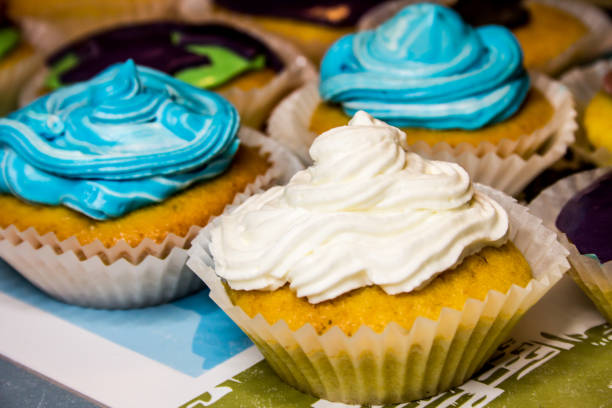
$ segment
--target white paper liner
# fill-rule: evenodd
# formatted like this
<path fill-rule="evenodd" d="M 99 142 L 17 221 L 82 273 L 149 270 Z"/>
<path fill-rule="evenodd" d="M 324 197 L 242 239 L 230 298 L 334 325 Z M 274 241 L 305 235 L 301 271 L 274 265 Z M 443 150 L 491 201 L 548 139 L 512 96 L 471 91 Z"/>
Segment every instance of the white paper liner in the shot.
<path fill-rule="evenodd" d="M 293 45 L 275 36 L 233 18 L 217 16 L 204 16 L 188 19 L 187 23 L 220 23 L 225 24 L 247 33 L 265 43 L 284 63 L 284 69 L 280 72 L 268 83 L 263 87 L 245 91 L 234 87 L 219 93 L 225 97 L 235 106 L 241 117 L 241 121 L 244 125 L 258 129 L 263 125 L 278 102 L 289 93 L 315 76 L 316 72 L 312 64 L 303 56 L 297 50 Z M 19 98 L 19 105 L 23 107 L 39 97 L 44 87 L 44 83 L 49 71 L 47 67 L 42 67 L 24 87 Z"/>
<path fill-rule="evenodd" d="M 559 240 L 570 252 L 569 260 L 572 266 L 570 275 L 589 297 L 608 321 L 612 324 L 612 260 L 601 264 L 595 259 L 580 254 L 577 248 L 568 240 L 566 235 L 557 229 L 555 223 L 561 210 L 567 201 L 598 178 L 612 169 L 608 168 L 587 171 L 578 173 L 561 180 L 541 192 L 529 205 L 530 211 L 542 218 L 544 223 L 559 235 Z"/>
<path fill-rule="evenodd" d="M 171 234 L 159 245 L 147 237 L 137 247 L 132 247 L 123 240 L 108 249 L 98 240 L 88 245 L 80 245 L 75 236 L 60 242 L 53 232 L 40 236 L 33 227 L 21 232 L 12 225 L 5 229 L 0 228 L 0 255 L 28 280 L 48 294 L 65 302 L 89 307 L 114 309 L 142 307 L 163 303 L 190 293 L 201 286 L 199 280 L 184 267 L 191 241 L 196 235 L 201 226 L 192 226 L 186 236 L 182 237 Z M 231 205 L 239 204 L 254 193 L 277 182 L 283 182 L 302 167 L 297 158 L 281 146 L 254 130 L 244 127 L 238 132 L 242 142 L 249 146 L 260 146 L 260 152 L 268 154 L 272 165 L 266 173 L 260 176 L 241 193 L 236 195 Z"/>
<path fill-rule="evenodd" d="M 247 316 L 242 309 L 232 304 L 221 281 L 214 272 L 214 262 L 209 249 L 211 229 L 220 222 L 218 217 L 202 229 L 193 243 L 187 265 L 195 271 L 211 289 L 210 296 L 256 344 L 279 376 L 298 389 L 329 400 L 362 404 L 382 404 L 403 402 L 428 396 L 462 383 L 484 364 L 521 316 L 555 284 L 570 267 L 566 259 L 567 252 L 557 240 L 555 233 L 545 228 L 539 220 L 508 196 L 479 184 L 477 189 L 496 199 L 508 212 L 511 224 L 510 238 L 530 263 L 534 277 L 524 289 L 514 284 L 506 294 L 491 290 L 483 301 L 468 299 L 462 311 L 447 308 L 443 309 L 437 322 L 419 316 L 409 332 L 392 321 L 380 334 L 363 325 L 353 336 L 346 336 L 336 325 L 320 336 L 309 323 L 295 331 L 290 330 L 284 320 L 270 326 L 260 314 L 253 318 Z"/>
<path fill-rule="evenodd" d="M 410 145 L 410 149 L 429 159 L 452 161 L 462 165 L 468 172 L 474 181 L 486 184 L 512 195 L 518 193 L 532 180 L 545 169 L 562 157 L 568 147 L 574 140 L 574 133 L 576 129 L 575 113 L 572 95 L 565 87 L 541 74 L 534 73 L 532 77 L 533 85 L 545 95 L 556 111 L 549 122 L 531 135 L 522 136 L 516 141 L 504 139 L 497 147 L 487 141 L 476 146 L 465 143 L 453 147 L 443 141 L 432 147 L 423 141 Z M 321 100 L 318 90 L 318 82 L 313 80 L 284 99 L 273 112 L 269 120 L 268 133 L 273 138 L 284 144 L 307 164 L 312 163 L 308 151 L 317 134 L 309 130 L 311 117 Z"/>
<path fill-rule="evenodd" d="M 12 16 L 18 22 L 25 36 L 39 51 L 45 55 L 87 33 L 121 24 L 150 21 L 157 19 L 168 19 L 176 15 L 174 0 L 156 0 L 148 2 L 137 1 L 133 2 L 127 1 L 122 2 L 123 12 L 118 14 L 113 13 L 88 16 L 84 15 L 71 18 L 46 18 L 42 16 Z"/>
<path fill-rule="evenodd" d="M 575 98 L 579 127 L 576 137 L 576 142 L 572 147 L 576 154 L 582 158 L 599 166 L 603 166 L 612 165 L 612 153 L 607 149 L 602 147 L 596 148 L 588 141 L 583 124 L 584 122 L 584 112 L 591 100 L 602 87 L 603 76 L 612 69 L 612 57 L 611 59 L 599 61 L 584 68 L 575 68 L 562 76 L 561 81 L 568 88 Z"/>
<path fill-rule="evenodd" d="M 550 60 L 543 66 L 536 68 L 541 72 L 553 75 L 558 73 L 564 68 L 577 60 L 591 58 L 607 50 L 612 44 L 612 25 L 605 13 L 596 6 L 583 2 L 568 0 L 528 0 L 561 9 L 571 14 L 580 20 L 588 28 L 589 32 L 561 54 Z M 398 0 L 386 2 L 364 14 L 358 23 L 358 30 L 364 30 L 372 29 L 393 16 L 405 6 L 421 2 L 421 0 Z M 450 6 L 456 2 L 453 0 L 427 0 L 428 2 Z"/>

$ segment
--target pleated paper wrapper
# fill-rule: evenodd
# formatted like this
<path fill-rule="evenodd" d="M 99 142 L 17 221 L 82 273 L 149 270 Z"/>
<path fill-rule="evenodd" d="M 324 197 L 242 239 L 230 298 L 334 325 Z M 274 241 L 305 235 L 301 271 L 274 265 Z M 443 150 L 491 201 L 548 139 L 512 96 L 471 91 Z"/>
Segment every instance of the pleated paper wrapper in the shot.
<path fill-rule="evenodd" d="M 590 298 L 608 322 L 612 324 L 612 260 L 602 264 L 596 260 L 585 255 L 581 255 L 577 248 L 568 240 L 567 236 L 556 228 L 555 223 L 560 211 L 569 199 L 588 186 L 599 177 L 612 170 L 608 168 L 587 171 L 575 174 L 559 181 L 543 191 L 530 203 L 529 207 L 532 212 L 542 218 L 545 224 L 558 233 L 560 241 L 566 246 L 570 253 L 569 259 L 572 266 L 570 274 L 574 280 Z"/>
<path fill-rule="evenodd" d="M 608 166 L 612 165 L 612 153 L 607 149 L 602 147 L 596 148 L 588 141 L 583 124 L 584 112 L 591 100 L 595 95 L 602 88 L 604 75 L 612 69 L 612 58 L 606 60 L 602 60 L 583 68 L 577 68 L 570 71 L 561 78 L 561 82 L 569 88 L 570 92 L 574 95 L 578 117 L 579 128 L 576 135 L 576 142 L 572 145 L 572 149 L 582 158 L 599 166 Z"/>
<path fill-rule="evenodd" d="M 294 46 L 286 41 L 250 25 L 244 23 L 234 18 L 218 16 L 203 16 L 181 22 L 195 24 L 217 23 L 227 25 L 247 33 L 263 42 L 283 61 L 284 67 L 270 82 L 261 87 L 245 91 L 237 87 L 232 87 L 219 93 L 230 101 L 237 109 L 241 117 L 241 122 L 247 126 L 259 129 L 268 118 L 274 107 L 288 94 L 315 76 L 315 68 Z M 48 67 L 43 67 L 34 74 L 31 80 L 23 88 L 19 97 L 19 106 L 25 106 L 44 93 L 46 79 L 49 73 Z M 56 47 L 51 47 L 50 51 L 59 49 Z M 64 40 L 63 45 L 68 43 Z"/>
<path fill-rule="evenodd" d="M 99 240 L 87 245 L 80 245 L 75 236 L 60 242 L 52 232 L 41 236 L 33 227 L 21 232 L 12 225 L 6 228 L 0 228 L 0 256 L 29 281 L 51 296 L 67 303 L 96 308 L 121 309 L 143 307 L 164 303 L 191 293 L 203 287 L 201 281 L 186 267 L 187 251 L 201 226 L 192 226 L 186 235 L 181 237 L 170 234 L 159 244 L 146 237 L 137 247 L 131 247 L 124 240 L 107 249 Z M 277 182 L 286 182 L 289 176 L 302 168 L 297 158 L 277 143 L 251 129 L 241 128 L 239 135 L 243 143 L 250 146 L 260 146 L 260 152 L 269 154 L 269 159 L 273 164 L 265 174 L 261 175 L 241 193 L 237 195 L 231 205 L 239 204 L 254 193 Z"/>
<path fill-rule="evenodd" d="M 347 403 L 366 404 L 386 404 L 410 401 L 432 395 L 464 382 L 482 366 L 508 334 L 520 317 L 558 281 L 569 267 L 566 250 L 557 240 L 555 233 L 544 227 L 540 221 L 508 196 L 479 184 L 478 189 L 496 199 L 508 211 L 511 225 L 510 238 L 528 261 L 532 269 L 534 277 L 525 288 L 513 285 L 506 294 L 491 290 L 483 301 L 469 298 L 461 311 L 447 308 L 443 309 L 438 320 L 433 321 L 420 316 L 408 332 L 393 321 L 380 334 L 363 325 L 352 337 L 346 336 L 336 325 L 320 336 L 309 323 L 293 332 L 283 320 L 271 325 L 260 315 L 251 318 L 240 308 L 231 303 L 221 279 L 215 274 L 213 258 L 209 250 L 211 228 L 218 224 L 219 217 L 201 230 L 191 249 L 188 264 L 211 289 L 210 296 L 256 344 L 272 367 L 281 378 L 298 389 L 325 399 Z"/>
<path fill-rule="evenodd" d="M 572 15 L 583 23 L 588 29 L 588 33 L 573 44 L 561 54 L 550 60 L 542 66 L 532 67 L 541 72 L 555 76 L 565 68 L 578 61 L 594 57 L 608 50 L 612 45 L 612 24 L 610 20 L 602 10 L 595 6 L 582 1 L 564 0 L 527 0 L 527 2 L 538 3 L 558 8 Z M 376 27 L 393 16 L 406 6 L 422 2 L 418 0 L 396 0 L 383 3 L 362 16 L 358 23 L 358 30 L 369 30 Z M 450 6 L 454 4 L 456 0 L 427 0 L 427 2 Z M 539 41 L 535 37 L 533 41 Z"/>
<path fill-rule="evenodd" d="M 515 140 L 504 139 L 496 145 L 484 141 L 477 146 L 466 143 L 462 143 L 454 147 L 445 142 L 440 142 L 433 146 L 421 141 L 411 145 L 409 149 L 429 159 L 457 162 L 466 169 L 474 181 L 489 185 L 511 195 L 517 194 L 531 181 L 544 170 L 561 158 L 574 140 L 574 134 L 577 128 L 573 98 L 570 92 L 558 82 L 540 74 L 532 73 L 532 85 L 544 94 L 555 110 L 551 119 L 532 134 L 522 136 Z M 312 163 L 308 152 L 312 142 L 317 135 L 309 129 L 311 118 L 321 99 L 318 89 L 318 82 L 314 79 L 284 99 L 273 111 L 269 121 L 268 134 L 291 150 L 307 164 Z"/>

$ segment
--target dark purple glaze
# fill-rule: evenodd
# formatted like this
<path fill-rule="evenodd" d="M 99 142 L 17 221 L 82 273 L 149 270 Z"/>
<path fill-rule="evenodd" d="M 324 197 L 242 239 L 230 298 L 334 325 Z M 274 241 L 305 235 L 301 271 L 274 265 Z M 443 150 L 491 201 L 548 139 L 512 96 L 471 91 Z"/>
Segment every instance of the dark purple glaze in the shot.
<path fill-rule="evenodd" d="M 602 264 L 612 259 L 612 172 L 609 172 L 581 191 L 568 201 L 561 211 L 556 221 L 557 228 L 565 233 L 573 244 L 577 247 L 581 254 L 595 254 Z"/>
<path fill-rule="evenodd" d="M 217 24 L 206 24 L 196 25 L 161 22 L 121 27 L 97 33 L 67 45 L 47 59 L 47 65 L 51 66 L 71 54 L 76 55 L 79 61 L 77 66 L 61 74 L 60 79 L 64 85 L 90 79 L 108 66 L 132 58 L 136 64 L 151 67 L 172 75 L 183 69 L 210 63 L 207 56 L 193 54 L 185 48 L 189 45 L 216 45 L 228 48 L 241 56 L 250 60 L 258 55 L 264 55 L 267 67 L 280 72 L 284 63 L 264 43 L 246 33 L 225 25 Z"/>
<path fill-rule="evenodd" d="M 609 94 L 611 97 L 612 95 L 612 70 L 611 70 L 607 72 L 607 73 L 604 77 L 602 86 L 603 90 Z"/>
<path fill-rule="evenodd" d="M 502 25 L 509 28 L 514 28 L 522 26 L 528 23 L 530 19 L 529 11 L 525 7 L 522 0 L 459 0 L 453 5 L 453 9 L 458 12 L 467 23 L 473 26 L 478 26 L 494 24 L 497 25 Z"/>
<path fill-rule="evenodd" d="M 215 0 L 215 3 L 222 7 L 239 13 L 287 18 L 306 21 L 330 26 L 347 27 L 356 25 L 360 17 L 373 7 L 381 3 L 380 1 L 366 0 L 359 1 L 337 0 L 310 1 L 304 0 L 282 1 L 284 0 L 263 0 L 253 1 L 246 0 L 242 1 L 238 0 Z"/>

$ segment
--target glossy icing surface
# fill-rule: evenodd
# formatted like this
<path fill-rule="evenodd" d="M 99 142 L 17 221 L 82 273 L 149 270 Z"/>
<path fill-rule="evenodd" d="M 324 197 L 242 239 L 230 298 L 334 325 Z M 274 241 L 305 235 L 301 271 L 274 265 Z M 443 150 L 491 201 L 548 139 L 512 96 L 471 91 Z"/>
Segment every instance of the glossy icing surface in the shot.
<path fill-rule="evenodd" d="M 113 65 L 92 80 L 65 87 L 41 98 L 0 120 L 0 156 L 2 175 L 0 179 L 0 192 L 12 194 L 30 202 L 54 205 L 65 205 L 96 219 L 116 217 L 147 204 L 157 202 L 199 180 L 215 177 L 226 169 L 239 145 L 236 134 L 239 124 L 238 114 L 230 103 L 216 94 L 195 88 L 155 70 L 137 66 L 131 60 L 125 63 Z"/>
<path fill-rule="evenodd" d="M 267 67 L 279 72 L 283 66 L 280 59 L 262 42 L 246 33 L 225 25 L 217 24 L 208 24 L 194 25 L 165 22 L 120 27 L 98 33 L 68 45 L 51 56 L 46 64 L 51 68 L 46 84 L 50 89 L 90 79 L 111 64 L 133 59 L 136 64 L 153 68 L 174 76 L 195 86 L 206 88 L 212 88 L 221 85 L 243 73 Z"/>
<path fill-rule="evenodd" d="M 345 36 L 332 46 L 322 61 L 320 91 L 323 100 L 340 103 L 347 114 L 352 115 L 359 110 L 364 110 L 376 117 L 396 126 L 407 127 L 426 127 L 436 129 L 475 129 L 507 119 L 521 106 L 529 88 L 529 78 L 523 66 L 520 46 L 510 31 L 501 26 L 487 26 L 474 29 L 463 22 L 455 11 L 438 5 L 424 3 L 406 7 L 395 16 L 374 30 Z"/>
<path fill-rule="evenodd" d="M 581 254 L 588 255 L 594 255 L 603 263 L 612 260 L 612 172 L 609 172 L 581 191 L 568 201 L 559 214 L 556 223 L 557 228 L 565 233 L 573 244 L 577 247 Z"/>
<path fill-rule="evenodd" d="M 487 196 L 475 190 L 466 171 L 455 163 L 425 160 L 416 154 L 406 152 L 405 133 L 373 118 L 364 112 L 358 112 L 348 125 L 332 129 L 316 138 L 310 150 L 314 165 L 296 174 L 286 186 L 273 188 L 250 198 L 229 214 L 221 216 L 218 226 L 211 231 L 211 249 L 217 274 L 226 280 L 230 287 L 237 290 L 275 290 L 288 283 L 298 297 L 307 297 L 311 304 L 333 299 L 356 288 L 378 285 L 388 294 L 404 293 L 424 287 L 438 274 L 456 265 L 466 257 L 487 246 L 499 246 L 507 240 L 508 216 L 502 207 Z"/>
<path fill-rule="evenodd" d="M 321 0 L 317 1 L 301 0 L 288 1 L 278 0 L 262 0 L 258 1 L 240 0 L 215 0 L 215 3 L 230 10 L 242 13 L 266 16 L 272 16 L 307 21 L 314 23 L 332 26 L 354 26 L 362 15 L 371 8 L 380 3 L 380 1 L 370 0 Z"/>

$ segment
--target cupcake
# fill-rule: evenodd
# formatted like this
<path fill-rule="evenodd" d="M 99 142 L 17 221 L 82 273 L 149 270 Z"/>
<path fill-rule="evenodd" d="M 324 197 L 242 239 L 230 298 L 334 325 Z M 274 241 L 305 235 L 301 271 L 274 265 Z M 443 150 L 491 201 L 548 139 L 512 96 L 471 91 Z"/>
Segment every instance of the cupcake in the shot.
<path fill-rule="evenodd" d="M 599 166 L 607 166 L 612 164 L 612 59 L 597 61 L 586 67 L 574 69 L 563 76 L 561 80 L 570 90 L 575 97 L 580 127 L 573 150 L 584 159 Z"/>
<path fill-rule="evenodd" d="M 10 21 L 6 17 L 4 13 L 4 5 L 0 2 L 0 90 L 1 94 L 0 101 L 0 115 L 4 115 L 8 113 L 16 107 L 17 103 L 18 92 L 23 84 L 32 74 L 40 63 L 40 61 L 33 49 L 22 37 L 20 30 Z"/>
<path fill-rule="evenodd" d="M 557 230 L 561 236 L 561 241 L 569 248 L 571 268 L 570 274 L 574 280 L 590 298 L 608 322 L 612 323 L 612 248 L 611 244 L 612 218 L 612 200 L 609 195 L 612 188 L 612 172 L 608 169 L 597 169 L 576 174 L 561 180 L 541 193 L 530 205 L 533 212 L 541 216 L 546 223 Z"/>
<path fill-rule="evenodd" d="M 184 266 L 190 241 L 210 217 L 220 214 L 228 204 L 238 202 L 255 190 L 272 183 L 283 174 L 288 156 L 273 143 L 248 128 L 239 129 L 239 117 L 232 105 L 217 94 L 196 88 L 156 70 L 136 65 L 131 60 L 111 67 L 92 79 L 61 88 L 0 120 L 1 171 L 0 186 L 0 256 L 38 287 L 60 300 L 85 306 L 109 308 L 139 307 L 164 302 L 186 294 L 200 287 L 198 281 Z"/>
<path fill-rule="evenodd" d="M 330 0 L 320 1 L 294 1 L 290 2 L 274 0 L 269 0 L 257 2 L 233 0 L 183 0 L 181 4 L 182 15 L 186 18 L 192 18 L 196 15 L 213 12 L 217 14 L 232 16 L 252 23 L 293 43 L 308 57 L 315 63 L 318 64 L 329 46 L 341 37 L 355 30 L 355 26 L 359 18 L 371 8 L 380 2 L 370 0 L 364 1 Z"/>
<path fill-rule="evenodd" d="M 555 74 L 578 59 L 592 57 L 605 50 L 610 44 L 607 40 L 612 26 L 609 19 L 598 7 L 581 2 L 562 0 L 508 0 L 493 2 L 482 0 L 430 0 L 433 2 L 453 7 L 469 24 L 476 26 L 495 24 L 505 26 L 510 29 L 517 38 L 522 48 L 526 67 L 550 74 Z M 374 27 L 394 14 L 407 4 L 415 4 L 417 0 L 400 0 L 385 3 L 372 12 L 365 15 L 359 24 L 360 30 Z"/>
<path fill-rule="evenodd" d="M 302 76 L 310 75 L 311 67 L 287 44 L 277 42 L 224 22 L 210 22 L 195 25 L 169 22 L 156 22 L 118 27 L 96 33 L 65 46 L 48 57 L 45 65 L 22 92 L 22 104 L 28 103 L 40 95 L 68 84 L 90 79 L 109 65 L 131 58 L 139 65 L 147 66 L 164 72 L 199 88 L 215 90 L 225 96 L 237 107 L 244 124 L 259 128 L 280 98 L 302 83 Z"/>
<path fill-rule="evenodd" d="M 95 30 L 98 30 L 120 24 L 149 21 L 159 19 L 166 19 L 175 15 L 175 0 L 81 0 L 77 1 L 57 0 L 46 1 L 42 4 L 36 0 L 7 0 L 7 12 L 24 30 L 26 37 L 37 49 L 46 53 L 59 45 Z"/>
<path fill-rule="evenodd" d="M 430 158 L 442 159 L 434 155 L 441 154 L 457 158 L 467 152 L 472 163 L 490 153 L 502 159 L 510 158 L 524 162 L 532 157 L 545 155 L 556 142 L 555 136 L 573 117 L 571 95 L 547 77 L 535 74 L 531 80 L 523 66 L 520 48 L 514 37 L 507 29 L 498 26 L 470 27 L 451 9 L 428 2 L 407 7 L 373 31 L 365 31 L 344 37 L 331 47 L 321 64 L 320 84 L 312 83 L 297 91 L 301 94 L 285 101 L 276 109 L 270 121 L 269 133 L 289 146 L 307 162 L 307 148 L 316 135 L 334 127 L 346 124 L 350 116 L 361 109 L 404 130 L 411 149 Z M 563 139 L 548 165 L 561 156 L 572 136 L 570 129 Z M 543 167 L 522 172 L 534 177 Z M 468 170 L 477 181 L 483 181 L 475 171 Z M 491 165 L 487 165 L 486 175 L 491 174 Z M 467 165 L 468 160 L 462 159 L 461 165 Z M 522 186 L 530 180 L 522 179 Z"/>
<path fill-rule="evenodd" d="M 248 334 L 280 377 L 298 389 L 328 400 L 356 404 L 392 404 L 426 397 L 464 382 L 486 361 L 522 315 L 560 278 L 568 267 L 564 250 L 551 232 L 512 199 L 489 188 L 472 184 L 467 173 L 455 163 L 427 160 L 407 151 L 404 133 L 359 111 L 347 126 L 332 129 L 317 138 L 311 148 L 314 166 L 295 175 L 285 187 L 275 187 L 254 196 L 209 224 L 194 241 L 187 264 L 209 285 L 212 299 Z"/>

